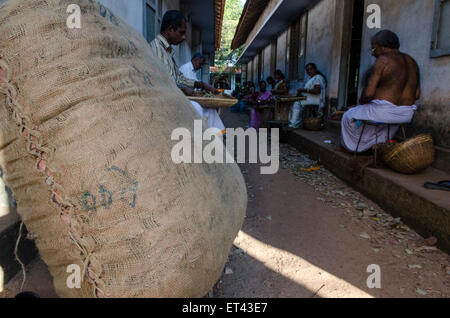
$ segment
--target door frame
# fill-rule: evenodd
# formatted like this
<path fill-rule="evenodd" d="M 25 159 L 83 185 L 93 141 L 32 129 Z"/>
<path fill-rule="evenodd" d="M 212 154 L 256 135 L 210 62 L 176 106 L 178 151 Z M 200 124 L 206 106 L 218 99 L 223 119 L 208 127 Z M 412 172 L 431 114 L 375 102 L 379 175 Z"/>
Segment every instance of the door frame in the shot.
<path fill-rule="evenodd" d="M 354 9 L 355 1 L 362 1 L 360 0 L 344 0 L 344 20 L 342 41 L 341 58 L 339 78 L 338 99 L 338 107 L 347 106 L 348 90 L 350 67 L 351 49 L 352 35 L 353 13 Z M 349 23 L 345 23 L 345 21 L 349 21 Z"/>

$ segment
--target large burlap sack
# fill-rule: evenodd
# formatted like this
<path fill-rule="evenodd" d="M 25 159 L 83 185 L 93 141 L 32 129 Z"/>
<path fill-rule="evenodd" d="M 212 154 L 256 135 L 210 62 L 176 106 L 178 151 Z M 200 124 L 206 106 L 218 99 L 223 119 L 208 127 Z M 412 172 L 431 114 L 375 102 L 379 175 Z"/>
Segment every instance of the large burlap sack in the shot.
<path fill-rule="evenodd" d="M 246 190 L 239 168 L 234 164 L 174 164 L 171 158 L 171 133 L 175 128 L 185 127 L 193 131 L 193 121 L 197 116 L 187 100 L 171 81 L 143 38 L 106 8 L 92 0 L 9 0 L 0 7 L 0 66 L 5 72 L 0 105 L 0 163 L 4 170 L 5 181 L 11 188 L 18 203 L 18 210 L 30 233 L 34 236 L 41 256 L 48 266 L 58 295 L 65 297 L 202 297 L 210 290 L 220 276 L 233 241 L 242 224 L 246 207 Z M 81 29 L 68 29 L 66 8 L 72 3 L 80 4 L 82 12 Z M 83 279 L 81 288 L 72 288 L 76 282 L 71 264 L 79 265 Z"/>

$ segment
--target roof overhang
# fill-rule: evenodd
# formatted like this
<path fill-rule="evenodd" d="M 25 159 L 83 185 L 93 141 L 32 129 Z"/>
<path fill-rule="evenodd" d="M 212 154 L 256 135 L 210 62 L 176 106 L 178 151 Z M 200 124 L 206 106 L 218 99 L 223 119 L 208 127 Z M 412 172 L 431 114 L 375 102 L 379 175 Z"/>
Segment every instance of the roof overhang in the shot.
<path fill-rule="evenodd" d="M 202 41 L 203 53 L 209 54 L 214 57 L 216 49 L 220 46 L 222 25 L 225 6 L 225 0 L 180 0 L 180 5 L 185 6 L 185 7 L 189 13 L 192 25 L 200 30 L 202 34 Z"/>
<path fill-rule="evenodd" d="M 239 58 L 236 64 L 242 64 L 248 62 L 273 41 L 282 33 L 297 19 L 301 16 L 301 14 L 321 0 L 283 0 L 278 4 L 266 18 L 266 19 L 252 39 L 247 39 L 248 44 Z M 247 35 L 251 32 L 247 31 Z"/>
<path fill-rule="evenodd" d="M 220 49 L 222 34 L 223 21 L 225 8 L 225 4 L 226 0 L 215 0 L 215 49 L 216 51 Z"/>
<path fill-rule="evenodd" d="M 244 7 L 238 24 L 236 30 L 234 37 L 231 44 L 231 49 L 234 50 L 238 48 L 243 45 L 246 41 L 250 32 L 251 32 L 259 18 L 268 4 L 270 0 L 247 0 Z"/>

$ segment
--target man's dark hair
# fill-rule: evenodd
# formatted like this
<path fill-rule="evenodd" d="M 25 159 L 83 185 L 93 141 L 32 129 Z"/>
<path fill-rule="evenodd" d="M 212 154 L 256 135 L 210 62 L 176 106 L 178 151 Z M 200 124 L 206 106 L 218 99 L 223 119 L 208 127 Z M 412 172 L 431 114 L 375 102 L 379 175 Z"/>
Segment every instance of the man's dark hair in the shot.
<path fill-rule="evenodd" d="M 275 82 L 274 78 L 270 76 L 267 78 L 267 82 Z"/>
<path fill-rule="evenodd" d="M 399 49 L 400 47 L 400 41 L 397 35 L 393 32 L 389 30 L 382 30 L 372 37 L 372 40 L 382 47 L 384 47 L 394 49 Z"/>
<path fill-rule="evenodd" d="M 205 56 L 203 54 L 199 53 L 195 53 L 192 58 L 191 60 L 194 61 L 192 60 L 200 59 L 204 59 L 206 60 Z"/>
<path fill-rule="evenodd" d="M 277 75 L 283 78 L 284 80 L 285 77 L 282 71 L 280 70 L 276 70 L 275 73 L 275 75 Z"/>
<path fill-rule="evenodd" d="M 164 14 L 161 26 L 161 32 L 163 32 L 171 28 L 175 30 L 177 30 L 182 24 L 182 20 L 187 21 L 184 15 L 180 11 L 176 10 L 169 10 Z"/>
<path fill-rule="evenodd" d="M 309 67 L 310 66 L 314 68 L 316 70 L 318 70 L 317 65 L 314 63 L 308 63 L 305 67 L 305 69 Z"/>

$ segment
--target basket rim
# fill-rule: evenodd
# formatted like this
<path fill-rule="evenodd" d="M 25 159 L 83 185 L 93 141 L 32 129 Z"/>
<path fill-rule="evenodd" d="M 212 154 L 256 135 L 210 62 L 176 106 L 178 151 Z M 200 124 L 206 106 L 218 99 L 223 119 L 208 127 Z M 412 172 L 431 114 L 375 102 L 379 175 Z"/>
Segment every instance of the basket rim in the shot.
<path fill-rule="evenodd" d="M 420 134 L 392 147 L 391 149 L 387 150 L 386 154 L 384 156 L 384 160 L 387 161 L 394 160 L 392 159 L 400 153 L 400 152 L 414 144 L 419 144 L 430 143 L 430 142 L 434 144 L 432 135 L 430 134 Z"/>
<path fill-rule="evenodd" d="M 193 100 L 211 101 L 216 101 L 214 100 L 220 101 L 224 101 L 228 102 L 237 101 L 237 99 L 231 98 L 215 98 L 217 97 L 212 98 L 206 97 L 202 97 L 188 96 L 188 99 Z"/>
<path fill-rule="evenodd" d="M 237 99 L 231 98 L 215 98 L 201 97 L 197 97 L 187 96 L 189 101 L 193 101 L 199 103 L 202 107 L 213 108 L 226 108 L 234 106 L 238 101 Z"/>

